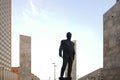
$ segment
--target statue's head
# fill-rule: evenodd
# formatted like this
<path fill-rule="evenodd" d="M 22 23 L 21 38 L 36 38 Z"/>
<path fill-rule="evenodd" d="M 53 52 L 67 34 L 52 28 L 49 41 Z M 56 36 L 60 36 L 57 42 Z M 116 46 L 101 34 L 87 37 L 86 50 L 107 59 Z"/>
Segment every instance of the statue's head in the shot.
<path fill-rule="evenodd" d="M 70 40 L 72 36 L 73 35 L 69 32 L 68 31 L 66 36 L 68 40 L 69 39 Z"/>

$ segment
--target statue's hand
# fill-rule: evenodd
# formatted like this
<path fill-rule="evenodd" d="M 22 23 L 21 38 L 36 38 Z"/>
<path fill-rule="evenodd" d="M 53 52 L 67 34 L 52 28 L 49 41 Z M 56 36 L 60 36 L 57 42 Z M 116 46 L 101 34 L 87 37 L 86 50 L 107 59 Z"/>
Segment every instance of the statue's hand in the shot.
<path fill-rule="evenodd" d="M 63 54 L 59 53 L 59 56 L 62 57 L 62 55 Z"/>

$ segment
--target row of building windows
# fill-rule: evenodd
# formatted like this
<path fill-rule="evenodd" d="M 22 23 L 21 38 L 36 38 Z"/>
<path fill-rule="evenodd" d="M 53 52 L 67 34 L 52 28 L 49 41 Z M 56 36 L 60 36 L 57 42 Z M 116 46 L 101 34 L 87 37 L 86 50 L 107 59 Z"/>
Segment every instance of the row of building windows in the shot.
<path fill-rule="evenodd" d="M 11 3 L 11 1 L 9 0 L 0 0 L 0 4 L 1 6 L 10 5 Z"/>
<path fill-rule="evenodd" d="M 1 47 L 1 53 L 4 54 L 2 53 L 6 54 L 10 54 L 5 52 L 8 50 L 7 49 L 3 47 Z"/>
<path fill-rule="evenodd" d="M 6 17 L 2 18 L 1 16 L 1 20 L 0 23 L 1 27 L 7 27 L 11 26 L 11 22 L 9 21 L 12 19 L 8 18 L 4 18 Z"/>
<path fill-rule="evenodd" d="M 2 56 L 6 57 L 9 61 L 11 58 L 10 52 L 8 53 L 7 53 L 1 49 L 0 52 L 0 56 L 1 54 L 0 58 Z"/>
<path fill-rule="evenodd" d="M 11 15 L 11 1 L 10 0 L 6 1 L 8 0 L 1 0 L 3 1 L 0 0 L 0 16 L 7 17 Z M 3 17 L 2 19 L 4 19 Z"/>
<path fill-rule="evenodd" d="M 3 43 L 5 42 L 2 42 L 1 47 L 2 52 L 3 52 L 7 54 L 11 54 L 11 48 L 8 46 Z"/>
<path fill-rule="evenodd" d="M 11 0 L 0 0 L 2 4 L 5 4 L 9 2 Z"/>
<path fill-rule="evenodd" d="M 11 13 L 9 9 L 11 9 L 6 6 L 4 7 L 2 6 L 0 7 L 1 11 L 0 13 L 3 19 L 5 16 L 5 18 L 9 16 L 10 16 Z"/>
<path fill-rule="evenodd" d="M 11 67 L 7 67 L 3 65 L 1 65 L 2 68 L 3 66 L 5 70 L 11 71 Z"/>
<path fill-rule="evenodd" d="M 1 56 L 0 59 L 2 60 L 1 63 L 2 61 L 10 64 L 11 64 L 11 56 L 4 54 L 5 55 L 1 54 L 0 55 Z"/>
<path fill-rule="evenodd" d="M 3 34 L 2 32 L 1 38 L 0 38 L 2 42 L 3 43 L 5 43 L 2 45 L 7 45 L 10 49 L 11 39 L 11 35 L 7 34 Z M 8 35 L 9 35 L 9 36 L 8 37 Z"/>
<path fill-rule="evenodd" d="M 8 5 L 1 5 L 1 9 L 0 7 L 1 11 L 1 13 L 4 14 L 8 14 L 9 13 L 9 9 L 10 9 Z"/>
<path fill-rule="evenodd" d="M 12 47 L 10 46 L 11 44 L 10 40 L 11 42 L 10 38 L 9 40 L 3 37 L 0 39 L 2 39 L 1 42 L 3 47 L 6 47 L 8 49 Z"/>
<path fill-rule="evenodd" d="M 8 21 L 4 21 L 2 18 L 0 22 L 1 27 L 6 27 L 7 28 L 11 26 L 11 22 L 9 21 L 10 19 Z M 8 28 L 8 30 L 9 30 L 9 29 Z"/>
<path fill-rule="evenodd" d="M 0 5 L 0 14 L 3 20 L 5 16 L 6 19 L 6 17 L 10 17 L 11 18 L 10 14 L 11 16 L 11 10 L 10 6 L 5 6 L 5 7 L 2 5 Z"/>
<path fill-rule="evenodd" d="M 11 58 L 11 54 L 7 53 L 6 53 L 2 50 L 0 50 L 0 57 L 2 57 L 2 56 L 8 59 L 9 61 Z"/>
<path fill-rule="evenodd" d="M 5 62 L 1 61 L 3 62 L 0 62 L 1 67 L 5 67 L 6 69 L 10 69 L 11 66 L 12 65 Z"/>
<path fill-rule="evenodd" d="M 10 34 L 11 29 L 11 25 L 12 24 L 8 23 L 8 21 L 1 23 L 1 32 L 7 32 L 5 33 Z M 1 22 L 1 21 L 0 20 L 0 22 Z"/>
<path fill-rule="evenodd" d="M 6 48 L 7 49 L 11 48 L 11 37 L 9 36 L 8 38 L 7 35 L 2 34 L 0 37 L 1 41 L 0 43 L 2 47 Z"/>
<path fill-rule="evenodd" d="M 1 29 L 1 33 L 3 37 L 5 34 L 5 38 L 9 39 L 8 38 L 10 39 L 11 37 L 11 29 L 5 29 L 5 25 L 4 28 Z M 9 27 L 10 27 L 10 26 L 9 25 Z"/>
<path fill-rule="evenodd" d="M 5 66 L 9 68 L 11 65 L 11 54 L 10 53 L 12 52 L 8 52 L 11 50 L 9 49 L 5 49 L 4 45 L 3 47 L 2 44 L 0 44 L 1 49 L 0 50 L 0 64 L 3 66 Z"/>
<path fill-rule="evenodd" d="M 2 55 L 3 53 L 3 56 L 10 60 L 11 59 L 11 55 L 10 52 L 7 54 L 6 55 L 3 51 Z"/>
<path fill-rule="evenodd" d="M 6 24 L 3 29 L 4 33 L 8 36 L 6 37 L 10 37 L 11 33 L 11 24 L 6 25 L 8 24 Z M 9 29 L 8 30 L 8 28 L 9 28 Z M 5 31 L 6 31 L 6 32 L 5 33 Z"/>
<path fill-rule="evenodd" d="M 10 54 L 11 49 L 12 48 L 4 44 L 4 42 L 0 40 L 1 41 L 0 46 L 2 51 L 8 54 Z M 1 51 L 0 50 L 0 52 L 1 52 Z"/>
<path fill-rule="evenodd" d="M 11 26 L 11 18 L 7 16 L 5 17 L 2 15 L 1 19 L 0 24 L 2 27 L 7 27 Z"/>
<path fill-rule="evenodd" d="M 1 15 L 0 18 L 0 23 L 1 27 L 6 27 L 7 29 L 10 25 L 11 27 L 11 18 L 7 16 L 8 17 L 3 17 L 3 15 Z M 1 16 L 2 16 L 2 17 L 1 18 Z"/>
<path fill-rule="evenodd" d="M 11 18 L 9 13 L 2 13 L 1 15 L 1 19 L 2 23 L 6 22 L 10 22 L 9 21 Z"/>
<path fill-rule="evenodd" d="M 5 54 L 3 55 L 2 53 L 0 56 L 2 57 L 0 57 L 3 62 L 11 63 L 11 58 L 10 57 L 12 56 L 7 55 L 7 58 Z M 9 57 L 8 58 L 8 56 L 9 56 Z"/>

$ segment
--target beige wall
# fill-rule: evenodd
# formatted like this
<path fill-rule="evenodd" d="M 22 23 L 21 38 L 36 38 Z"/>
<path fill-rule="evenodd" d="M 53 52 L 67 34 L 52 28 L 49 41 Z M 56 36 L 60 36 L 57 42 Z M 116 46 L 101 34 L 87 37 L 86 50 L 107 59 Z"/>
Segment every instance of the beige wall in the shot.
<path fill-rule="evenodd" d="M 77 60 L 76 58 L 77 54 L 76 48 L 77 49 L 76 45 L 77 47 L 76 40 L 73 41 L 75 45 L 74 44 L 76 54 L 75 55 L 72 67 L 72 71 L 71 76 L 72 76 L 72 80 L 76 80 L 76 75 L 77 77 L 76 73 L 77 74 L 76 66 L 77 64 Z"/>

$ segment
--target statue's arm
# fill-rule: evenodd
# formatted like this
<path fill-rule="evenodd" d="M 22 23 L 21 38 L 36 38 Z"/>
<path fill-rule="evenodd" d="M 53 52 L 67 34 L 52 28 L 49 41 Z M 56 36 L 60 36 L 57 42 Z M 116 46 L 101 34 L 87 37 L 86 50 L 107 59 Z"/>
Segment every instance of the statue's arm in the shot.
<path fill-rule="evenodd" d="M 61 41 L 59 49 L 59 56 L 62 57 L 62 53 L 63 45 L 63 41 Z"/>

